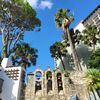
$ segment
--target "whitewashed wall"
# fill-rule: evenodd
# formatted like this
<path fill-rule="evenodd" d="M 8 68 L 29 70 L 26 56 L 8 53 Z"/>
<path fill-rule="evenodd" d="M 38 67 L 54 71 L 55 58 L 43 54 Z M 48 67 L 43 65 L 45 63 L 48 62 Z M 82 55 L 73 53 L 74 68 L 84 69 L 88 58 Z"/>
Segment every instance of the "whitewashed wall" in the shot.
<path fill-rule="evenodd" d="M 2 93 L 0 93 L 0 98 L 3 100 L 19 100 L 20 96 L 21 82 L 21 74 L 23 69 L 20 67 L 15 67 L 3 68 L 2 66 L 0 73 L 0 79 L 1 77 L 4 81 L 2 89 Z M 11 69 L 13 70 L 16 69 L 14 70 L 18 69 L 19 71 L 19 75 L 18 80 L 13 80 L 9 78 L 8 77 L 5 72 L 5 70 L 11 70 Z"/>

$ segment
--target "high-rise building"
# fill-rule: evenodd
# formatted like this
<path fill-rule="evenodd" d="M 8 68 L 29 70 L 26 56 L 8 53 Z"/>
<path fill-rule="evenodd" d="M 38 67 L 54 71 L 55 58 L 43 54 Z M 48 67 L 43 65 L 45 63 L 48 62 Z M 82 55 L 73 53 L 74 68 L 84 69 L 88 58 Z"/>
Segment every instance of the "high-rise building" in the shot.
<path fill-rule="evenodd" d="M 85 27 L 89 25 L 93 25 L 93 24 L 100 28 L 100 4 L 86 17 L 82 22 L 82 23 Z"/>

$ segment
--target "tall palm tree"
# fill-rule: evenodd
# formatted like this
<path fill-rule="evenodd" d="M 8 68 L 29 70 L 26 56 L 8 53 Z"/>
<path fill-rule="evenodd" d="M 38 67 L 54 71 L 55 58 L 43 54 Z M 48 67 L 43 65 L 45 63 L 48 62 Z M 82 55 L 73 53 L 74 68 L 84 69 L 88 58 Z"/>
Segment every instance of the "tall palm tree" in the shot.
<path fill-rule="evenodd" d="M 100 35 L 100 29 L 98 29 L 94 24 L 93 26 L 89 25 L 90 26 L 87 26 L 85 30 L 83 30 L 82 34 L 83 32 L 82 37 L 82 41 L 85 42 L 83 43 L 88 45 L 92 47 L 93 47 L 93 51 L 95 51 L 95 44 L 96 46 L 97 42 L 100 42 L 100 38 L 99 33 Z"/>
<path fill-rule="evenodd" d="M 99 88 L 100 88 L 100 69 L 89 69 L 86 73 L 85 79 L 86 78 L 88 80 L 87 85 L 88 90 L 91 91 L 92 91 L 92 92 L 94 96 L 95 100 L 97 100 L 95 94 L 95 92 L 94 91 Z"/>
<path fill-rule="evenodd" d="M 27 65 L 29 67 L 31 64 L 34 65 L 36 64 L 37 52 L 37 50 L 29 46 L 29 44 L 25 43 L 21 43 L 23 44 L 17 44 L 16 46 L 12 51 L 12 56 L 11 57 L 13 65 L 24 67 L 26 70 Z"/>
<path fill-rule="evenodd" d="M 50 45 L 50 50 L 51 56 L 55 58 L 56 59 L 60 59 L 64 70 L 66 69 L 65 66 L 64 62 L 63 61 L 62 57 L 65 57 L 67 55 L 67 51 L 65 45 L 64 47 L 63 43 L 59 42 L 55 42 L 51 47 Z"/>
<path fill-rule="evenodd" d="M 71 14 L 69 9 L 59 9 L 57 13 L 55 15 L 55 20 L 56 24 L 58 27 L 62 27 L 63 30 L 65 30 L 65 35 L 67 40 L 67 37 L 72 51 L 72 54 L 75 66 L 76 70 L 82 70 L 80 65 L 79 61 L 75 47 L 75 46 L 72 41 L 71 35 L 69 29 L 69 27 L 71 23 L 74 19 L 73 15 Z"/>

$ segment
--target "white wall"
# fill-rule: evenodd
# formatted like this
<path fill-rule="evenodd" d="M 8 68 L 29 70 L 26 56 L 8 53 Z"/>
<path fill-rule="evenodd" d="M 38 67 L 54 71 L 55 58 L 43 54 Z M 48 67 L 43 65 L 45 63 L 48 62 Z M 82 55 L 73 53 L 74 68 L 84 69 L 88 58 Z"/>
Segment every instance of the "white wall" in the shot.
<path fill-rule="evenodd" d="M 0 94 L 0 98 L 3 100 L 19 100 L 20 94 L 21 81 L 19 80 L 21 80 L 21 76 L 22 68 L 20 67 L 13 67 L 4 69 L 2 68 L 0 72 L 0 78 L 4 79 L 4 81 L 2 89 L 2 93 Z M 19 75 L 18 80 L 13 80 L 9 78 L 8 77 L 4 71 L 5 70 L 10 70 L 10 69 L 14 70 L 12 69 L 18 69 L 19 71 Z"/>
<path fill-rule="evenodd" d="M 74 31 L 79 30 L 81 33 L 85 28 L 82 23 L 82 21 L 80 21 L 76 27 L 75 26 Z"/>

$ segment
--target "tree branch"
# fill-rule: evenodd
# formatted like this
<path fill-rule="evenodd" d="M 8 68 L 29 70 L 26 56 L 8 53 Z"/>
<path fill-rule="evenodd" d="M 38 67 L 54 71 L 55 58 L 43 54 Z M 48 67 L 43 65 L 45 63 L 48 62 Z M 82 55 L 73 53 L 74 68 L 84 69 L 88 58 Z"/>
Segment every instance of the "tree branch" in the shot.
<path fill-rule="evenodd" d="M 15 48 L 16 44 L 17 43 L 22 32 L 18 32 L 20 33 L 18 34 L 14 44 L 14 47 L 12 48 Z"/>
<path fill-rule="evenodd" d="M 11 39 L 8 45 L 8 58 L 10 55 L 10 49 L 12 42 L 13 39 Z"/>

